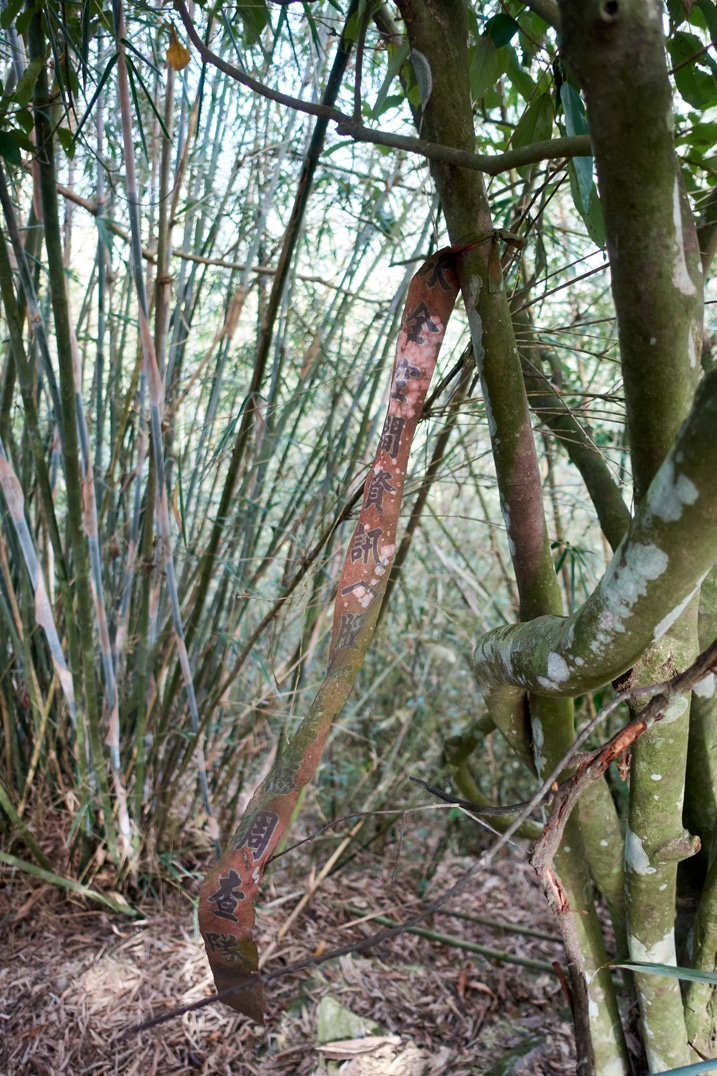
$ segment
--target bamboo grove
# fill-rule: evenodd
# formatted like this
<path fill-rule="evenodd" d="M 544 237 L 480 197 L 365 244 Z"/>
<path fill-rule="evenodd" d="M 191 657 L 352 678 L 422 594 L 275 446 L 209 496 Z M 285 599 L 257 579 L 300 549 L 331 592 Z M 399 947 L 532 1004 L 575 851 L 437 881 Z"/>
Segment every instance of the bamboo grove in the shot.
<path fill-rule="evenodd" d="M 176 881 L 252 833 L 262 793 L 306 744 L 293 740 L 339 647 L 331 622 L 347 550 L 385 443 L 391 371 L 411 278 L 437 249 L 452 249 L 460 294 L 405 469 L 402 516 L 381 573 L 385 596 L 340 701 L 315 785 L 292 784 L 283 821 L 300 828 L 302 802 L 324 817 L 416 800 L 409 773 L 485 807 L 526 798 L 549 772 L 571 780 L 562 762 L 580 728 L 621 690 L 627 695 L 587 743 L 593 751 L 643 710 L 642 688 L 681 673 L 716 638 L 717 474 L 710 276 L 717 239 L 714 210 L 717 4 L 646 0 L 508 0 L 500 5 L 464 0 L 324 0 L 205 6 L 3 1 L 0 17 L 0 282 L 3 344 L 0 393 L 0 862 L 119 907 L 159 877 Z M 622 757 L 586 785 L 544 872 L 568 950 L 580 1073 L 629 1073 L 625 1028 L 638 1001 L 644 1071 L 666 1071 L 716 1053 L 711 985 L 635 972 L 619 994 L 607 957 L 714 972 L 717 796 L 714 676 L 668 701 Z M 236 892 L 215 867 L 203 891 L 205 900 Z M 608 953 L 595 902 L 606 906 L 614 938 Z M 534 841 L 542 829 L 535 813 L 516 833 Z M 447 841 L 465 832 L 441 816 Z M 505 831 L 513 816 L 491 817 Z"/>

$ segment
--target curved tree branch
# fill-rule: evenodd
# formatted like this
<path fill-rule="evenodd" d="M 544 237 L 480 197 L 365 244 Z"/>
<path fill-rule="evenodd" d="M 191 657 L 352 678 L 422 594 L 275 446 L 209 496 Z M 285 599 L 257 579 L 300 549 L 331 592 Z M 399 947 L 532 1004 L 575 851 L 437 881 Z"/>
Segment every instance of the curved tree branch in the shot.
<path fill-rule="evenodd" d="M 488 698 L 491 712 L 500 728 L 516 719 L 525 690 L 549 697 L 575 697 L 611 681 L 631 667 L 649 645 L 661 638 L 681 614 L 717 558 L 717 440 L 713 437 L 717 421 L 717 370 L 705 376 L 698 390 L 693 408 L 673 447 L 653 481 L 609 567 L 590 598 L 569 618 L 541 617 L 531 622 L 497 628 L 478 640 L 474 655 L 475 675 Z"/>
<path fill-rule="evenodd" d="M 542 141 L 497 155 L 482 155 L 421 139 L 369 128 L 355 121 L 353 117 L 330 106 L 305 101 L 270 88 L 221 58 L 206 46 L 197 33 L 183 0 L 174 0 L 174 6 L 180 16 L 191 41 L 204 62 L 209 63 L 254 92 L 289 108 L 335 122 L 338 134 L 348 136 L 358 141 L 382 145 L 420 155 L 430 160 L 438 161 L 494 175 L 525 165 L 547 160 L 592 155 L 589 136 L 566 137 Z"/>

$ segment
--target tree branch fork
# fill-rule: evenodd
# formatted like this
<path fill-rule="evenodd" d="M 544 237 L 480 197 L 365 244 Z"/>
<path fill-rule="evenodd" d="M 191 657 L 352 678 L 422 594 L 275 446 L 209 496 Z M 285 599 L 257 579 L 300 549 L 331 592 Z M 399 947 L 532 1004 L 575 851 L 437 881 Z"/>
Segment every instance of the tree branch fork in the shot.
<path fill-rule="evenodd" d="M 582 745 L 602 721 L 624 701 L 640 697 L 651 696 L 649 703 L 639 714 L 615 733 L 605 744 L 591 752 L 583 755 L 574 773 L 553 788 L 551 796 L 551 815 L 531 855 L 531 863 L 541 877 L 546 877 L 552 869 L 551 864 L 561 840 L 565 825 L 576 802 L 586 787 L 602 777 L 611 763 L 628 751 L 643 734 L 673 712 L 673 707 L 707 677 L 717 672 L 717 639 L 695 659 L 687 669 L 662 683 L 621 692 L 591 721 L 577 738 L 569 755 L 562 760 L 561 765 L 568 765 Z M 688 844 L 684 844 L 680 858 L 686 858 L 699 850 L 699 839 L 695 838 Z M 666 849 L 666 858 L 675 859 L 673 855 Z"/>

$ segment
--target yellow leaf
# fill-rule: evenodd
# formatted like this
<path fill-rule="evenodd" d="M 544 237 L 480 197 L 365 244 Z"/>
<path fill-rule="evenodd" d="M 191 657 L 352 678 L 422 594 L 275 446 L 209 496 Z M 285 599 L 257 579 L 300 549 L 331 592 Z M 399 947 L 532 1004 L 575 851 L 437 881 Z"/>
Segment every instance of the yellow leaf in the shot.
<path fill-rule="evenodd" d="M 172 68 L 176 71 L 180 71 L 186 67 L 190 61 L 191 55 L 189 50 L 181 44 L 178 38 L 174 27 L 170 25 L 171 44 L 167 52 L 167 61 Z"/>

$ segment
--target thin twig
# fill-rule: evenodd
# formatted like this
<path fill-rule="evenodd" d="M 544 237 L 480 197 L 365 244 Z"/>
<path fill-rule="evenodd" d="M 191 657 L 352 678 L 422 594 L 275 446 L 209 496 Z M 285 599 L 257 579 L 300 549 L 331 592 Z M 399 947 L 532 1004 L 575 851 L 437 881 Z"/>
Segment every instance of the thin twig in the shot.
<path fill-rule="evenodd" d="M 280 858 L 306 844 L 311 843 L 324 833 L 333 829 L 342 823 L 358 818 L 363 818 L 375 816 L 386 816 L 403 815 L 440 809 L 444 806 L 449 808 L 452 804 L 448 802 L 444 805 L 430 804 L 409 808 L 404 807 L 391 809 L 352 812 L 335 819 L 316 830 L 309 836 L 287 847 L 270 857 L 267 861 L 267 867 Z M 420 785 L 424 782 L 415 781 Z"/>
<path fill-rule="evenodd" d="M 410 777 L 411 781 L 418 785 L 447 804 L 467 810 L 480 815 L 500 817 L 519 814 L 529 806 L 532 812 L 535 808 L 530 800 L 510 805 L 483 805 L 449 795 L 436 787 L 416 777 Z M 547 802 L 550 798 L 550 789 L 541 802 Z"/>

